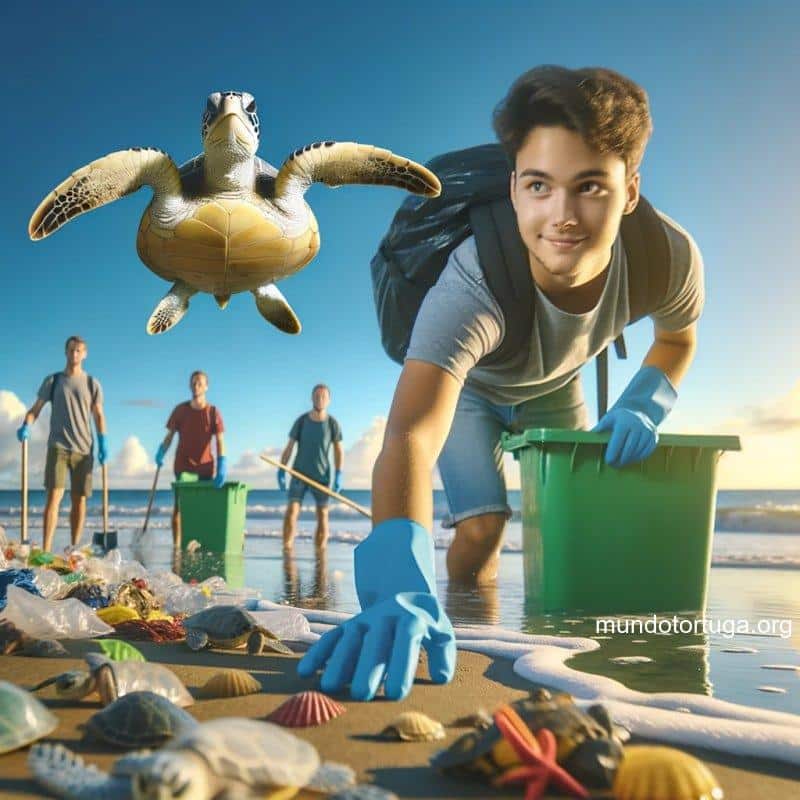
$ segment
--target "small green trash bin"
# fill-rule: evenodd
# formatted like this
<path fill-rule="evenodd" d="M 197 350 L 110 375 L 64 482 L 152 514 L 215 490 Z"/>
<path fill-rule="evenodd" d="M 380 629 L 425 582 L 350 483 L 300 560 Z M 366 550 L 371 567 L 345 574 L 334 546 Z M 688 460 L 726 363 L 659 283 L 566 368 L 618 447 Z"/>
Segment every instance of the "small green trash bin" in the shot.
<path fill-rule="evenodd" d="M 738 436 L 713 436 L 661 435 L 656 451 L 647 460 L 617 470 L 603 461 L 609 434 L 557 429 L 529 429 L 520 434 L 503 434 L 503 447 L 520 462 L 521 478 L 524 571 L 527 605 L 541 611 L 583 611 L 589 613 L 700 611 L 705 605 L 716 501 L 716 466 L 722 451 L 742 449 Z"/>
<path fill-rule="evenodd" d="M 204 550 L 219 553 L 241 553 L 244 546 L 244 535 L 248 486 L 239 482 L 227 482 L 217 490 L 209 480 L 200 481 L 181 474 L 181 479 L 172 483 L 176 495 L 181 516 L 181 546 L 183 550 L 191 540 L 197 540 Z"/>

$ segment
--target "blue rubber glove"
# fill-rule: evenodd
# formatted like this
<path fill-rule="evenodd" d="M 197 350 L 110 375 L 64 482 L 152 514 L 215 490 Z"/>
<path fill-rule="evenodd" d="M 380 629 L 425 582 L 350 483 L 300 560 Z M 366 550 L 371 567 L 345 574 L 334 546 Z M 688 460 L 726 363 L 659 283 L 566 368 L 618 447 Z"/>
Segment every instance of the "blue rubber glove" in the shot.
<path fill-rule="evenodd" d="M 326 633 L 310 648 L 297 667 L 299 675 L 308 677 L 324 667 L 320 685 L 324 692 L 336 691 L 349 683 L 351 696 L 357 700 L 372 700 L 385 678 L 384 693 L 389 700 L 403 699 L 411 690 L 418 663 L 420 645 L 427 650 L 430 677 L 436 683 L 448 683 L 453 677 L 456 659 L 456 643 L 452 626 L 435 594 L 433 539 L 425 528 L 411 520 L 398 518 L 381 522 L 355 550 L 355 584 L 362 611 L 338 627 Z"/>
<path fill-rule="evenodd" d="M 218 489 L 224 485 L 227 473 L 227 461 L 225 456 L 222 455 L 217 458 L 216 474 L 214 480 L 214 487 Z"/>
<path fill-rule="evenodd" d="M 343 475 L 342 470 L 336 470 L 333 485 L 333 491 L 340 494 L 342 487 L 342 479 Z"/>
<path fill-rule="evenodd" d="M 286 479 L 286 473 L 284 469 L 280 468 L 277 473 L 277 480 L 280 491 L 287 492 Z"/>
<path fill-rule="evenodd" d="M 30 437 L 30 427 L 25 421 L 22 426 L 17 430 L 16 435 L 19 442 L 27 441 Z"/>
<path fill-rule="evenodd" d="M 102 433 L 98 433 L 98 460 L 100 465 L 104 465 L 107 459 L 108 452 L 107 449 L 107 443 L 106 434 Z"/>
<path fill-rule="evenodd" d="M 162 442 L 159 446 L 155 456 L 155 462 L 158 467 L 163 467 L 165 456 L 167 451 Z"/>
<path fill-rule="evenodd" d="M 672 408 L 677 398 L 676 391 L 662 370 L 653 366 L 644 366 L 637 372 L 615 404 L 600 420 L 594 431 L 611 431 L 611 436 L 606 450 L 605 461 L 611 466 L 620 467 L 646 459 L 654 452 L 658 443 L 657 429 Z"/>

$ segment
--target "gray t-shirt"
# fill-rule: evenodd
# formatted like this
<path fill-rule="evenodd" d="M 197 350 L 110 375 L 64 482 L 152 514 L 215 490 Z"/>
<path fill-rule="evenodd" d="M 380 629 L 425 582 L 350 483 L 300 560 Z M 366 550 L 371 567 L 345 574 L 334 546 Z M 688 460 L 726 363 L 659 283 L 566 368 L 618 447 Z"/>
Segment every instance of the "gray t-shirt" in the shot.
<path fill-rule="evenodd" d="M 290 430 L 289 437 L 298 442 L 298 451 L 293 465 L 294 469 L 311 478 L 325 484 L 330 483 L 330 462 L 329 453 L 332 443 L 342 441 L 341 429 L 337 420 L 329 414 L 323 422 L 314 421 L 307 412 L 297 419 Z"/>
<path fill-rule="evenodd" d="M 536 287 L 534 322 L 530 346 L 501 363 L 488 366 L 475 366 L 481 358 L 497 349 L 505 335 L 505 316 L 488 287 L 479 263 L 475 237 L 469 237 L 451 253 L 447 265 L 424 299 L 415 323 L 406 357 L 437 365 L 492 402 L 513 405 L 548 394 L 566 385 L 579 370 L 619 335 L 630 320 L 628 296 L 628 267 L 625 251 L 619 235 L 614 243 L 605 287 L 595 307 L 584 313 L 574 314 L 559 309 Z M 701 314 L 704 298 L 702 257 L 692 237 L 676 223 L 659 211 L 667 235 L 671 259 L 670 280 L 663 305 L 650 315 L 659 328 L 670 331 L 681 330 L 696 321 Z"/>
<path fill-rule="evenodd" d="M 57 447 L 68 451 L 86 454 L 92 453 L 93 441 L 91 424 L 92 418 L 91 410 L 96 405 L 101 405 L 103 401 L 102 387 L 98 381 L 84 372 L 78 375 L 68 375 L 62 372 L 44 379 L 38 391 L 38 399 L 46 402 L 50 401 L 52 394 L 52 406 L 48 447 Z M 55 376 L 55 390 L 52 389 Z"/>

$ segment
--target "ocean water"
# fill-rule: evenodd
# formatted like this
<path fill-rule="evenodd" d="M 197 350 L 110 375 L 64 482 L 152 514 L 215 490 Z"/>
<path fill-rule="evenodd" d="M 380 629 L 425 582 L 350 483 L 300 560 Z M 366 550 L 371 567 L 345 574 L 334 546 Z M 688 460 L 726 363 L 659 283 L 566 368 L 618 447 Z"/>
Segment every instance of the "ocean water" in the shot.
<path fill-rule="evenodd" d="M 615 631 L 601 630 L 598 618 L 578 614 L 544 615 L 527 607 L 524 590 L 519 492 L 509 493 L 514 512 L 501 555 L 498 588 L 477 591 L 448 586 L 445 564 L 446 547 L 452 534 L 439 526 L 447 505 L 442 491 L 434 495 L 438 592 L 455 625 L 497 625 L 510 630 L 562 636 L 600 636 L 601 648 L 569 660 L 571 668 L 612 677 L 630 688 L 646 692 L 689 692 L 773 710 L 800 713 L 800 491 L 734 491 L 718 493 L 708 603 L 703 616 L 617 618 Z M 147 490 L 110 491 L 110 528 L 118 530 L 124 558 L 137 557 L 150 569 L 175 568 L 187 579 L 220 574 L 233 586 L 257 589 L 266 600 L 311 608 L 354 613 L 359 609 L 352 581 L 352 547 L 369 533 L 370 521 L 342 504 L 331 505 L 331 537 L 324 558 L 317 558 L 313 546 L 314 504 L 303 507 L 295 551 L 291 557 L 283 556 L 280 535 L 285 496 L 274 490 L 252 490 L 248 496 L 247 529 L 244 557 L 196 554 L 173 564 L 170 529 L 171 492 L 157 491 L 146 540 L 135 554 L 129 548 L 135 532 L 141 529 L 148 499 Z M 10 539 L 19 536 L 20 499 L 17 492 L 0 491 L 0 522 Z M 43 492 L 29 493 L 30 540 L 40 541 Z M 102 526 L 98 492 L 90 501 L 84 540 Z M 56 537 L 56 550 L 69 543 L 66 499 Z M 369 508 L 369 491 L 346 491 L 349 498 Z"/>

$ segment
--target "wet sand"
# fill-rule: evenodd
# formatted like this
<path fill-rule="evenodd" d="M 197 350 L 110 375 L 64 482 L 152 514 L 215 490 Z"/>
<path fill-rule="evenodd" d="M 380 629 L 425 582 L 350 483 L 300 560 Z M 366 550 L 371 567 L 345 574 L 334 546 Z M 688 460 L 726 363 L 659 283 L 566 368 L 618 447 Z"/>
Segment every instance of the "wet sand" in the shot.
<path fill-rule="evenodd" d="M 346 695 L 336 696 L 347 708 L 347 713 L 323 726 L 292 731 L 315 745 L 323 759 L 346 763 L 355 769 L 361 781 L 375 783 L 395 792 L 401 798 L 455 800 L 462 798 L 522 798 L 522 787 L 504 790 L 438 774 L 429 765 L 430 756 L 468 730 L 464 728 L 447 728 L 447 738 L 438 742 L 404 743 L 382 741 L 375 737 L 399 712 L 416 708 L 447 724 L 481 706 L 491 710 L 500 704 L 526 695 L 532 686 L 514 674 L 511 662 L 460 650 L 456 675 L 451 684 L 439 687 L 429 682 L 423 662 L 410 697 L 401 702 L 375 701 L 368 703 L 351 702 Z M 170 666 L 196 697 L 197 690 L 215 671 L 224 668 L 246 669 L 262 683 L 263 693 L 235 699 L 198 700 L 188 711 L 200 721 L 222 716 L 264 717 L 294 692 L 316 687 L 316 681 L 297 678 L 295 670 L 296 657 L 276 655 L 250 656 L 243 652 L 191 651 L 183 644 L 136 643 L 147 659 Z M 685 748 L 704 760 L 720 781 L 727 800 L 751 800 L 755 798 L 800 799 L 800 770 L 788 765 Z M 78 726 L 101 707 L 99 703 L 87 700 L 78 702 L 57 700 L 52 686 L 38 693 L 62 723 L 46 740 L 61 742 L 105 770 L 121 753 L 108 747 L 83 741 Z M 20 656 L 0 656 L 0 678 L 28 687 L 58 672 L 82 667 L 81 654 L 91 647 L 86 642 L 65 642 L 71 658 L 39 659 Z M 45 797 L 28 774 L 27 748 L 0 756 L 0 796 L 4 798 Z M 599 792 L 592 797 L 611 797 Z"/>

